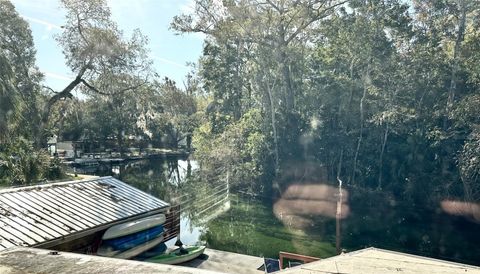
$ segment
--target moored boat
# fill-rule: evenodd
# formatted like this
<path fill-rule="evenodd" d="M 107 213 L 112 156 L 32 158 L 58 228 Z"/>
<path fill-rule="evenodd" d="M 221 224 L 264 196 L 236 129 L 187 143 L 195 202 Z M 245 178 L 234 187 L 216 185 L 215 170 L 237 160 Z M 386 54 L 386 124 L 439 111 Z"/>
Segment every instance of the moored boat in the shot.
<path fill-rule="evenodd" d="M 164 233 L 164 229 L 162 225 L 160 225 L 148 229 L 131 234 L 124 236 L 107 240 L 102 240 L 102 246 L 106 246 L 111 247 L 116 250 L 124 250 L 133 248 L 161 235 Z"/>
<path fill-rule="evenodd" d="M 102 240 L 107 240 L 117 238 L 128 235 L 136 233 L 156 226 L 163 225 L 165 222 L 166 218 L 164 214 L 160 214 L 130 222 L 120 224 L 112 226 L 106 231 L 102 237 Z"/>
<path fill-rule="evenodd" d="M 144 260 L 147 262 L 166 264 L 178 264 L 192 260 L 203 254 L 206 246 L 186 246 L 181 248 L 177 247 L 175 249 L 167 250 L 166 253 L 151 257 Z"/>
<path fill-rule="evenodd" d="M 164 238 L 164 225 L 166 218 L 164 214 L 159 214 L 134 221 L 116 225 L 111 227 L 103 234 L 101 244 L 97 251 L 97 255 L 118 258 L 127 259 L 132 258 L 148 250 L 153 248 L 163 242 Z"/>
<path fill-rule="evenodd" d="M 144 243 L 124 251 L 112 249 L 111 247 L 103 246 L 97 251 L 97 255 L 105 256 L 122 259 L 129 259 L 137 256 L 143 253 L 148 250 L 153 248 L 158 245 L 162 243 L 164 239 L 163 235 L 161 235 Z"/>

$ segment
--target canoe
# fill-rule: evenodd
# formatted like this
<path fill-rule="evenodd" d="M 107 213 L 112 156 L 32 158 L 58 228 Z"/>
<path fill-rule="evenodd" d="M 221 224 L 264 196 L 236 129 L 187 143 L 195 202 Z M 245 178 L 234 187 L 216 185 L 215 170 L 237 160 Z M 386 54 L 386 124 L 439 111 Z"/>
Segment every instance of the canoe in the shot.
<path fill-rule="evenodd" d="M 153 216 L 134 221 L 120 224 L 112 226 L 106 231 L 102 237 L 102 240 L 107 240 L 120 237 L 138 232 L 156 226 L 161 225 L 165 223 L 166 218 L 164 214 L 159 214 Z"/>
<path fill-rule="evenodd" d="M 136 233 L 124 236 L 117 238 L 107 240 L 103 240 L 101 244 L 103 246 L 107 246 L 111 247 L 116 250 L 123 250 L 130 249 L 134 247 L 142 244 L 150 240 L 159 236 L 164 233 L 164 229 L 162 225 L 159 225 Z"/>
<path fill-rule="evenodd" d="M 110 247 L 102 247 L 97 251 L 97 255 L 122 259 L 129 259 L 139 255 L 163 242 L 164 238 L 162 234 L 161 236 L 160 236 L 145 243 L 130 249 L 123 251 L 114 250 Z"/>
<path fill-rule="evenodd" d="M 192 260 L 203 254 L 204 250 L 205 250 L 205 246 L 192 246 L 183 248 L 187 251 L 186 255 L 181 253 L 180 248 L 174 249 L 176 250 L 167 251 L 167 253 L 158 255 L 147 259 L 144 261 L 148 262 L 166 264 L 178 264 Z"/>

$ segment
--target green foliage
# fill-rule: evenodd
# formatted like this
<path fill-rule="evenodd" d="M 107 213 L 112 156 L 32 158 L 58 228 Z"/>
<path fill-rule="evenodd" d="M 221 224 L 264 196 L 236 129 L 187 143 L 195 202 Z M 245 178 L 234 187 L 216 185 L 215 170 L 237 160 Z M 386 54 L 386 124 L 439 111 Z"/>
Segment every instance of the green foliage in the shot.
<path fill-rule="evenodd" d="M 57 161 L 51 161 L 46 151 L 40 148 L 42 130 L 39 125 L 40 114 L 38 110 L 39 105 L 44 99 L 39 89 L 42 76 L 35 64 L 35 50 L 31 33 L 28 24 L 16 11 L 13 5 L 8 1 L 0 1 L 0 53 L 0 180 L 1 185 L 16 185 L 33 184 L 46 179 L 58 179 L 64 175 Z"/>
<path fill-rule="evenodd" d="M 0 134 L 4 138 L 9 134 L 20 134 L 34 140 L 37 147 L 39 142 L 38 111 L 38 103 L 41 99 L 39 92 L 39 83 L 42 78 L 42 74 L 38 70 L 35 64 L 35 50 L 31 33 L 28 23 L 17 13 L 12 3 L 8 1 L 0 1 L 0 20 L 2 23 L 0 27 L 0 68 L 2 77 L 0 79 Z"/>
<path fill-rule="evenodd" d="M 52 113 L 48 129 L 63 140 L 81 141 L 92 145 L 92 149 L 113 149 L 124 153 L 129 146 L 144 148 L 160 147 L 177 148 L 181 140 L 190 138 L 197 125 L 196 104 L 193 96 L 176 87 L 174 82 L 167 79 L 161 82 L 148 83 L 132 90 L 127 90 L 115 95 L 92 94 L 89 98 L 81 101 L 77 99 L 58 102 L 52 109 Z"/>
<path fill-rule="evenodd" d="M 60 175 L 60 172 L 54 171 L 53 162 L 51 171 L 50 166 L 50 160 L 46 151 L 35 149 L 32 143 L 22 138 L 15 139 L 16 140 L 3 144 L 2 148 L 0 151 L 0 184 L 7 185 L 24 185 L 35 184 L 45 179 L 55 177 L 55 175 Z"/>
<path fill-rule="evenodd" d="M 182 91 L 171 79 L 151 79 L 151 61 L 148 57 L 147 39 L 137 30 L 127 39 L 112 18 L 105 0 L 62 0 L 67 15 L 62 34 L 56 37 L 76 78 L 64 90 L 54 94 L 41 94 L 39 86 L 42 77 L 35 65 L 35 50 L 28 25 L 7 1 L 0 2 L 0 45 L 0 71 L 3 76 L 0 80 L 0 142 L 19 137 L 33 141 L 35 147 L 40 148 L 47 135 L 55 134 L 64 139 L 87 140 L 99 147 L 114 147 L 123 152 L 130 144 L 142 147 L 178 147 L 184 139 L 189 150 L 192 137 L 196 156 L 202 167 L 201 180 L 225 181 L 227 174 L 233 184 L 254 189 L 268 189 L 275 176 L 281 175 L 282 167 L 291 162 L 318 162 L 327 170 L 328 180 L 335 181 L 339 176 L 348 186 L 391 191 L 399 198 L 415 202 L 431 202 L 450 195 L 476 200 L 479 164 L 476 157 L 478 143 L 480 72 L 478 68 L 480 41 L 478 16 L 480 10 L 477 1 L 363 1 L 327 1 L 321 5 L 313 1 L 227 1 L 195 0 L 193 14 L 176 16 L 171 27 L 178 32 L 201 32 L 207 35 L 197 75 L 189 75 L 188 86 Z M 89 97 L 83 101 L 64 101 L 78 85 Z M 9 145 L 16 149 L 26 149 L 26 145 Z"/>
<path fill-rule="evenodd" d="M 201 179 L 212 182 L 223 182 L 228 179 L 234 185 L 252 188 L 263 187 L 260 185 L 256 185 L 254 182 L 261 180 L 266 169 L 265 165 L 268 161 L 267 137 L 262 133 L 262 117 L 261 112 L 257 109 L 251 109 L 237 122 L 229 125 L 222 133 L 216 134 L 212 132 L 212 127 L 210 122 L 205 122 L 195 131 L 194 135 L 193 144 L 195 148 L 195 159 L 198 160 L 202 168 Z"/>
<path fill-rule="evenodd" d="M 480 198 L 480 133 L 478 129 L 470 134 L 461 151 L 459 155 L 459 165 L 460 173 L 464 187 L 464 196 L 469 200 L 478 201 Z"/>
<path fill-rule="evenodd" d="M 4 141 L 8 136 L 12 126 L 14 124 L 14 120 L 17 120 L 19 115 L 19 95 L 18 91 L 15 87 L 13 81 L 13 73 L 9 63 L 5 56 L 0 55 L 0 73 L 2 76 L 0 79 L 0 143 Z"/>
<path fill-rule="evenodd" d="M 214 99 L 208 111 L 216 132 L 221 132 L 229 122 L 238 120 L 245 111 L 245 103 L 244 94 L 250 92 L 241 76 L 245 71 L 247 52 L 240 44 L 217 45 L 211 42 L 207 41 L 204 47 L 203 55 L 201 59 L 201 75 L 204 83 L 203 87 L 208 93 L 213 95 Z"/>
<path fill-rule="evenodd" d="M 239 177 L 234 180 L 253 179 L 258 176 L 242 177 L 240 170 L 259 168 L 259 176 L 281 173 L 282 166 L 295 161 L 319 161 L 328 172 L 328 180 L 335 181 L 339 176 L 348 186 L 393 191 L 398 199 L 413 202 L 432 204 L 446 196 L 464 196 L 468 201 L 476 198 L 468 194 L 478 183 L 473 177 L 479 165 L 475 159 L 478 119 L 478 63 L 479 41 L 477 16 L 480 10 L 478 4 L 471 1 L 351 1 L 345 6 L 332 1 L 314 11 L 310 1 L 268 1 L 264 3 L 249 1 L 214 3 L 204 0 L 196 0 L 194 14 L 175 17 L 172 27 L 179 32 L 205 32 L 208 37 L 201 60 L 201 77 L 206 91 L 213 99 L 205 109 L 206 116 L 196 133 L 197 156 L 210 178 L 217 178 L 228 170 Z M 243 123 L 251 109 L 258 110 L 257 131 L 249 132 Z M 268 180 L 255 185 L 259 189 L 272 185 Z"/>
<path fill-rule="evenodd" d="M 162 141 L 165 146 L 177 148 L 179 143 L 183 139 L 190 140 L 192 134 L 198 124 L 197 115 L 196 117 L 197 108 L 196 103 L 192 95 L 178 88 L 174 82 L 167 78 L 166 77 L 162 83 L 156 85 L 159 104 L 162 106 L 162 110 L 153 118 L 157 125 L 157 130 L 152 132 L 157 136 L 161 136 Z M 187 140 L 187 146 L 189 145 Z"/>

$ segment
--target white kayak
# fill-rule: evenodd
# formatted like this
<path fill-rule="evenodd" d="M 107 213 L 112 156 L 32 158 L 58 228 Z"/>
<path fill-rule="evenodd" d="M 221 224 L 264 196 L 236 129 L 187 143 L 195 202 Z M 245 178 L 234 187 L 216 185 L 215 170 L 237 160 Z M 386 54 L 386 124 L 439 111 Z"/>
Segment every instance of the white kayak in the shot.
<path fill-rule="evenodd" d="M 122 259 L 129 259 L 139 255 L 143 253 L 144 252 L 149 250 L 163 242 L 164 238 L 163 235 L 142 244 L 122 252 L 117 250 L 113 250 L 112 248 L 103 246 L 99 248 L 98 252 L 97 250 L 97 255 Z"/>
<path fill-rule="evenodd" d="M 126 223 L 115 225 L 111 227 L 106 231 L 102 237 L 102 240 L 107 240 L 116 238 L 128 235 L 154 227 L 165 223 L 166 218 L 164 214 L 159 214 L 153 216 L 134 221 Z"/>

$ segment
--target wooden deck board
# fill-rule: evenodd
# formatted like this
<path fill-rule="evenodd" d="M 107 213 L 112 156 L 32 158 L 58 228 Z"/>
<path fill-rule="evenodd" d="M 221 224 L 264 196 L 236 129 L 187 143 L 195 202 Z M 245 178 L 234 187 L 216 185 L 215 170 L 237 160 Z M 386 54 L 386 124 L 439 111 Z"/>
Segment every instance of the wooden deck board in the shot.
<path fill-rule="evenodd" d="M 184 266 L 193 267 L 201 269 L 209 270 L 228 273 L 248 274 L 251 273 L 265 273 L 256 269 L 262 265 L 263 265 L 263 258 L 229 252 L 211 249 L 207 248 L 204 254 L 208 256 L 207 260 L 200 259 L 196 259 L 180 265 Z"/>
<path fill-rule="evenodd" d="M 404 274 L 423 273 L 431 273 L 448 274 L 459 273 L 480 274 L 480 269 L 479 267 L 440 260 L 385 250 L 373 248 L 369 248 L 358 251 L 344 254 L 285 270 L 281 272 L 286 274 L 291 273 L 299 274 L 332 273 L 366 273 L 377 274 L 400 273 Z"/>
<path fill-rule="evenodd" d="M 99 273 L 106 274 L 141 273 L 172 274 L 218 274 L 218 272 L 179 266 L 174 266 L 126 260 L 79 254 L 65 252 L 51 253 L 51 251 L 42 249 L 18 247 L 4 250 L 0 252 L 0 273 L 16 274 L 43 273 L 97 274 Z"/>

